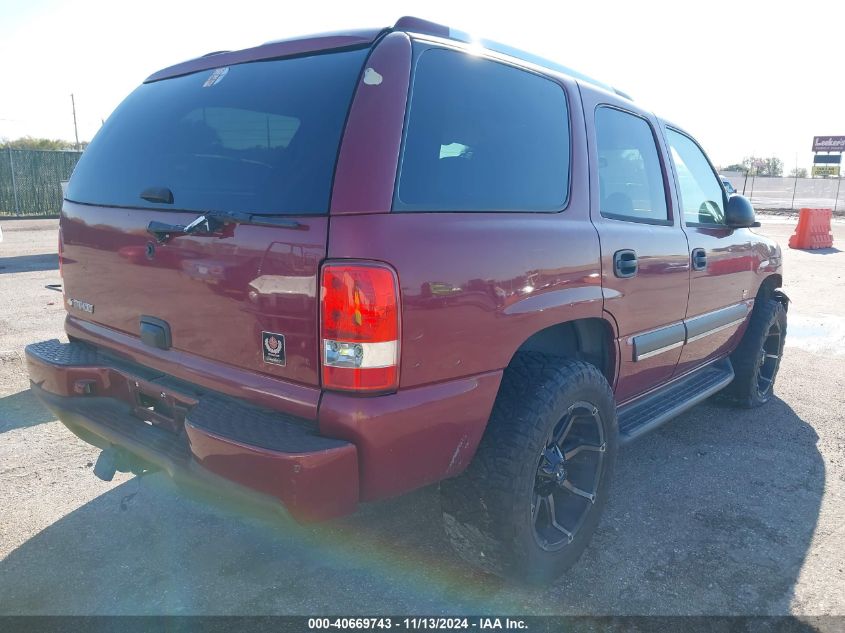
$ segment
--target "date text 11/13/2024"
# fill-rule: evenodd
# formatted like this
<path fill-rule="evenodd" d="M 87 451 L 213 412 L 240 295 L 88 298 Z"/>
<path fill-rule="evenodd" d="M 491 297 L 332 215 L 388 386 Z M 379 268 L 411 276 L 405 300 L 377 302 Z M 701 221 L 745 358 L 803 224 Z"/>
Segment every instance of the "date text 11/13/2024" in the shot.
<path fill-rule="evenodd" d="M 521 630 L 527 629 L 527 624 L 524 619 L 514 618 L 484 617 L 473 618 L 449 617 L 406 617 L 402 618 L 380 617 L 356 617 L 352 618 L 308 618 L 308 630 L 350 629 L 399 630 Z"/>

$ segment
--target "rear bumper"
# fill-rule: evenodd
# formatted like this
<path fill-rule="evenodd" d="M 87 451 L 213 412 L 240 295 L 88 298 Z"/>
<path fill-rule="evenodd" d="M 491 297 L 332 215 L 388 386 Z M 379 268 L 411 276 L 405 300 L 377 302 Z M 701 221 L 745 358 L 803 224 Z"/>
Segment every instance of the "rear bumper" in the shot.
<path fill-rule="evenodd" d="M 101 448 L 118 447 L 166 472 L 177 481 L 213 475 L 280 502 L 298 520 L 324 520 L 353 512 L 359 501 L 372 501 L 396 495 L 460 474 L 470 462 L 482 436 L 499 387 L 501 370 L 373 397 L 324 392 L 314 421 L 254 404 L 178 378 L 151 367 L 82 342 L 63 344 L 55 340 L 28 346 L 25 350 L 33 391 L 76 435 Z M 170 430 L 147 424 L 150 402 L 167 410 Z"/>
<path fill-rule="evenodd" d="M 178 483 L 220 492 L 220 479 L 237 484 L 245 496 L 251 493 L 279 501 L 296 520 L 326 520 L 353 512 L 359 500 L 358 452 L 352 443 L 320 436 L 315 423 L 261 408 L 178 381 L 153 370 L 102 355 L 94 347 L 81 343 L 62 344 L 57 340 L 27 346 L 26 354 L 33 392 L 73 433 L 99 448 L 117 447 L 145 464 L 164 471 Z M 144 422 L 151 396 L 157 397 L 177 423 L 170 430 Z"/>

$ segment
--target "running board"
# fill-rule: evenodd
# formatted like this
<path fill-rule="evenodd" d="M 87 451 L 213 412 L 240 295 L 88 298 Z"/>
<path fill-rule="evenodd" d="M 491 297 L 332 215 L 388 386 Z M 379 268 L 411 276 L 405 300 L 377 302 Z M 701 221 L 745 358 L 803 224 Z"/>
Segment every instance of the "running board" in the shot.
<path fill-rule="evenodd" d="M 618 423 L 621 443 L 625 444 L 657 428 L 666 422 L 686 411 L 727 386 L 734 379 L 734 372 L 729 359 L 725 358 L 708 365 L 650 394 L 643 396 L 632 403 L 619 408 L 618 413 Z"/>

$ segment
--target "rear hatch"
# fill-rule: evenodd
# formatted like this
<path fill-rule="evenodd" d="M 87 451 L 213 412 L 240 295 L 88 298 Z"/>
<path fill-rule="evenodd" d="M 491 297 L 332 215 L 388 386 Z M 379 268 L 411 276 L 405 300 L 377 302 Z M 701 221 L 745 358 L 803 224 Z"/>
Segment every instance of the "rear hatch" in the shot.
<path fill-rule="evenodd" d="M 114 112 L 82 156 L 68 186 L 61 223 L 63 273 L 66 303 L 71 316 L 139 337 L 142 316 L 167 323 L 172 349 L 306 384 L 319 384 L 318 336 L 319 264 L 326 254 L 329 203 L 333 174 L 345 120 L 368 49 L 362 48 L 280 59 L 263 60 L 203 70 L 140 85 Z M 215 223 L 214 230 L 161 236 L 162 242 L 147 231 L 151 222 L 185 226 L 208 211 L 239 220 Z"/>

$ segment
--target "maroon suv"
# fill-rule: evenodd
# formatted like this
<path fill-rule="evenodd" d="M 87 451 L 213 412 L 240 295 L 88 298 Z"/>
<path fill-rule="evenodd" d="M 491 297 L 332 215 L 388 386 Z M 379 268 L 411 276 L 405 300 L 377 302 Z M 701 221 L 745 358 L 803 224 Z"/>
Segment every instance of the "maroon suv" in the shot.
<path fill-rule="evenodd" d="M 86 150 L 68 186 L 59 228 L 68 343 L 50 340 L 26 348 L 33 391 L 76 435 L 103 449 L 94 472 L 108 481 L 116 471 L 163 471 L 183 482 L 271 501 L 300 520 L 326 519 L 353 512 L 357 505 L 439 482 L 446 531 L 462 556 L 490 571 L 537 579 L 554 577 L 577 559 L 598 523 L 618 447 L 718 392 L 741 406 L 758 406 L 770 399 L 787 329 L 779 247 L 753 232 L 754 213 L 746 198 L 728 195 L 695 139 L 643 109 L 621 92 L 550 62 L 489 42 L 472 42 L 447 27 L 404 17 L 393 28 L 309 37 L 205 56 L 154 73 L 121 104 Z"/>

